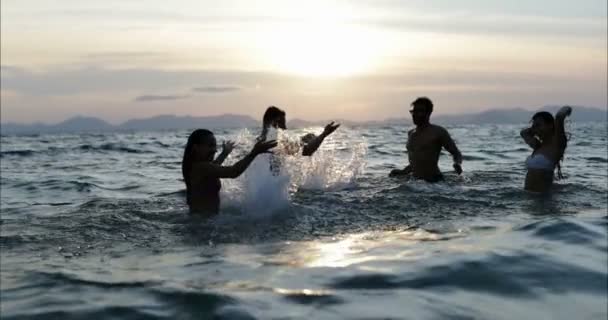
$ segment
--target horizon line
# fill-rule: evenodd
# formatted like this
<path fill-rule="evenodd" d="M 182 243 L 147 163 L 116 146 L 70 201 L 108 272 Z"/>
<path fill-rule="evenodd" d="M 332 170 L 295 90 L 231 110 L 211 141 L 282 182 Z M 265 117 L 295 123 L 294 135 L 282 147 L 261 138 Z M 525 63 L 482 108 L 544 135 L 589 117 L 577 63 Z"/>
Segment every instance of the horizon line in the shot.
<path fill-rule="evenodd" d="M 116 123 L 100 116 L 90 115 L 75 114 L 57 122 L 45 122 L 41 121 L 29 122 L 1 121 L 0 118 L 0 124 L 27 125 L 34 125 L 38 124 L 47 125 L 57 125 L 70 120 L 81 118 L 94 119 L 103 121 L 108 124 L 114 126 L 119 126 L 133 120 L 148 120 L 154 118 L 168 116 L 166 117 L 185 118 L 210 118 L 226 116 L 248 117 L 257 122 L 262 122 L 248 114 L 226 113 L 207 115 L 183 115 L 164 113 L 138 118 L 129 118 Z M 574 108 L 578 108 L 595 109 L 599 111 L 604 111 L 608 112 L 608 105 L 602 109 L 602 107 L 562 104 L 548 105 L 538 107 L 504 107 L 490 108 L 478 111 L 462 113 L 443 113 L 433 114 L 433 116 L 453 116 L 479 114 L 486 112 L 504 110 L 510 110 L 537 111 L 546 108 L 551 108 L 565 106 L 570 106 Z M 407 112 L 401 117 L 388 117 L 381 119 L 357 120 L 342 118 L 335 118 L 334 121 L 344 121 L 357 123 L 376 122 L 383 122 L 398 119 L 408 118 Z M 296 121 L 315 122 L 320 122 L 329 121 L 329 119 L 320 119 L 314 120 L 295 117 L 286 122 Z"/>

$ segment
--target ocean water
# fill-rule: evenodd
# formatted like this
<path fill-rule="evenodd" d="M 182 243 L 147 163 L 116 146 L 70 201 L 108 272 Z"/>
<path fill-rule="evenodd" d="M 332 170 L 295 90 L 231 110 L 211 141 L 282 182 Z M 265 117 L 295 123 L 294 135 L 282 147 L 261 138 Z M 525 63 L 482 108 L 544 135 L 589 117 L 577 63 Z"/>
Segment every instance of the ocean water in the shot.
<path fill-rule="evenodd" d="M 269 174 L 268 156 L 260 156 L 240 179 L 223 182 L 221 215 L 208 219 L 187 214 L 180 168 L 182 153 L 189 131 L 12 136 L 1 137 L 0 318 L 5 319 L 606 319 L 608 298 L 608 142 L 606 123 L 572 124 L 563 169 L 566 179 L 558 182 L 551 195 L 539 196 L 522 191 L 525 174 L 523 163 L 530 151 L 518 136 L 520 126 L 448 126 L 464 155 L 463 176 L 452 174 L 450 156 L 444 153 L 439 161 L 447 181 L 435 184 L 386 177 L 392 168 L 405 166 L 406 127 L 341 127 L 312 158 L 280 156 L 282 166 L 279 175 Z M 218 141 L 233 138 L 238 144 L 227 165 L 249 150 L 258 128 L 215 131 Z M 321 132 L 321 128 L 290 130 L 285 137 L 294 141 L 304 132 Z"/>

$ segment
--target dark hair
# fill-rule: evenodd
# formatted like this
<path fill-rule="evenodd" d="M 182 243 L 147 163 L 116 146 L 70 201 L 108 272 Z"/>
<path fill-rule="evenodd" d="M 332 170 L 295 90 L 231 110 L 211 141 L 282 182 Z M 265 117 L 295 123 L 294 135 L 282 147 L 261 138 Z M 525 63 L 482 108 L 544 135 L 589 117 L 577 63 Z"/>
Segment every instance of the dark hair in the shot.
<path fill-rule="evenodd" d="M 429 98 L 425 97 L 420 97 L 411 103 L 411 104 L 413 107 L 418 106 L 426 107 L 424 108 L 428 111 L 426 112 L 432 113 L 433 111 L 433 104 L 431 100 Z"/>
<path fill-rule="evenodd" d="M 556 125 L 555 124 L 555 121 L 553 115 L 549 112 L 545 111 L 542 111 L 535 113 L 532 118 L 532 121 L 537 120 L 537 119 L 542 121 L 547 124 L 549 124 L 552 126 Z"/>
<path fill-rule="evenodd" d="M 266 136 L 271 123 L 273 120 L 279 117 L 285 117 L 286 113 L 282 110 L 275 106 L 269 106 L 266 110 L 263 116 L 263 126 L 262 131 L 260 135 L 257 139 L 257 141 L 264 141 L 266 140 Z M 284 125 L 280 128 L 285 129 Z"/>
<path fill-rule="evenodd" d="M 263 127 L 266 128 L 269 126 L 271 121 L 278 117 L 285 117 L 285 112 L 275 106 L 269 106 L 266 110 L 263 117 Z"/>
<path fill-rule="evenodd" d="M 555 121 L 554 116 L 549 112 L 545 111 L 542 111 L 535 113 L 532 118 L 532 121 L 536 120 L 540 120 L 554 128 L 555 128 Z M 567 146 L 568 137 L 566 136 L 563 141 L 564 141 L 563 150 L 561 155 L 556 165 L 557 167 L 557 178 L 559 179 L 563 179 L 564 177 L 561 170 L 561 163 L 563 160 L 564 153 Z"/>
<path fill-rule="evenodd" d="M 186 195 L 187 203 L 190 204 L 190 174 L 192 166 L 193 160 L 192 148 L 195 144 L 199 144 L 204 143 L 210 136 L 214 136 L 212 132 L 206 129 L 197 129 L 191 133 L 186 144 L 183 156 L 182 165 L 182 171 L 183 179 L 186 185 Z"/>

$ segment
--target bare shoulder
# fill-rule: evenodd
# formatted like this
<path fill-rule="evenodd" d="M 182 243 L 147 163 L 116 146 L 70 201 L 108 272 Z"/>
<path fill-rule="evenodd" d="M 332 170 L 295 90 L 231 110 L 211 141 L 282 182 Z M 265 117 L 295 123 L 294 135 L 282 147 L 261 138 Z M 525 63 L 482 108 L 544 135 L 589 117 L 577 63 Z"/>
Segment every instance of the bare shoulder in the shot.
<path fill-rule="evenodd" d="M 435 134 L 443 136 L 444 135 L 449 135 L 449 132 L 444 127 L 437 125 L 432 124 L 431 127 L 431 128 Z"/>

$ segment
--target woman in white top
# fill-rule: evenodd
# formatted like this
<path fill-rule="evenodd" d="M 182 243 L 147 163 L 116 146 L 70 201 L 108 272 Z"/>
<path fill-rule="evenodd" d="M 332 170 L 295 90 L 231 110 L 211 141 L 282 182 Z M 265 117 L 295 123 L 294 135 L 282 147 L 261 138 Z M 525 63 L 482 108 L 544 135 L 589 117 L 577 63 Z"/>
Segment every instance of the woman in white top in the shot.
<path fill-rule="evenodd" d="M 532 118 L 532 127 L 521 130 L 521 135 L 524 140 L 533 150 L 532 155 L 528 157 L 526 161 L 527 173 L 525 183 L 525 190 L 535 192 L 545 192 L 549 191 L 553 183 L 555 167 L 558 167 L 558 179 L 562 178 L 560 163 L 563 157 L 567 144 L 568 139 L 564 129 L 564 124 L 565 118 L 571 114 L 573 108 L 565 106 L 561 108 L 554 117 L 548 112 L 544 111 L 536 113 Z"/>

